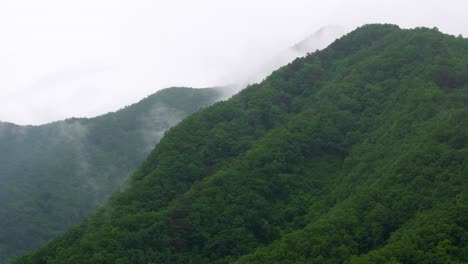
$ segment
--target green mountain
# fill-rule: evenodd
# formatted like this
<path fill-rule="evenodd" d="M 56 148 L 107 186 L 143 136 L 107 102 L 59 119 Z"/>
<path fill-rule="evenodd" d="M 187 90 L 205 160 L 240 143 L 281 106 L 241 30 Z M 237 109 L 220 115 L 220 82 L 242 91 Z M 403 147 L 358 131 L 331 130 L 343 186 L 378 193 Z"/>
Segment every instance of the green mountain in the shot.
<path fill-rule="evenodd" d="M 393 25 L 366 25 L 336 41 L 323 51 L 316 52 L 282 67 L 261 83 L 250 86 L 229 100 L 221 102 L 194 114 L 170 130 L 131 178 L 127 190 L 113 195 L 97 213 L 38 251 L 18 259 L 16 263 L 336 263 L 468 263 L 468 146 L 468 39 L 441 34 L 435 29 L 419 28 L 405 31 Z"/>
<path fill-rule="evenodd" d="M 170 88 L 158 92 L 133 105 L 127 107 L 116 112 L 89 119 L 71 119 L 40 126 L 19 126 L 7 123 L 0 123 L 0 263 L 5 263 L 11 258 L 38 248 L 90 215 L 114 192 L 118 190 L 121 185 L 144 160 L 169 127 L 173 126 L 190 114 L 204 106 L 212 104 L 219 96 L 218 91 L 213 89 Z"/>

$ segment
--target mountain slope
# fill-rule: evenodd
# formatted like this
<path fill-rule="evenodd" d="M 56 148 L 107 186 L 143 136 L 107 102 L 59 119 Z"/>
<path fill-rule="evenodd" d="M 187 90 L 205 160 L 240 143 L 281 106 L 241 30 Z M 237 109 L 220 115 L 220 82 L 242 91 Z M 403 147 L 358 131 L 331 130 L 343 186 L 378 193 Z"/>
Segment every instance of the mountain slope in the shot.
<path fill-rule="evenodd" d="M 220 96 L 215 89 L 169 88 L 158 92 L 133 105 L 127 107 L 116 112 L 89 119 L 76 118 L 40 126 L 18 126 L 7 123 L 0 123 L 0 199 L 2 203 L 0 210 L 0 263 L 4 263 L 9 259 L 37 248 L 62 233 L 67 229 L 91 214 L 114 192 L 118 190 L 121 185 L 141 163 L 160 139 L 165 131 L 176 124 L 188 115 L 204 106 L 210 105 Z"/>
<path fill-rule="evenodd" d="M 229 100 L 195 113 L 170 130 L 132 177 L 126 190 L 113 196 L 96 214 L 45 247 L 14 263 L 345 263 L 462 263 L 467 261 L 468 223 L 467 190 L 468 160 L 468 40 L 445 35 L 434 29 L 402 30 L 392 25 L 366 25 L 336 41 L 326 49 L 297 60 L 275 72 L 263 82 L 249 87 Z"/>
<path fill-rule="evenodd" d="M 291 62 L 297 58 L 306 56 L 309 53 L 326 48 L 330 44 L 350 31 L 345 28 L 337 25 L 328 25 L 323 27 L 294 45 L 283 50 L 273 56 L 266 61 L 263 62 L 258 65 L 248 67 L 248 66 L 243 69 L 245 77 L 239 81 L 235 81 L 239 83 L 232 86 L 237 89 L 231 89 L 232 92 L 237 92 L 244 88 L 249 84 L 261 82 L 263 80 L 275 70 L 282 66 Z"/>

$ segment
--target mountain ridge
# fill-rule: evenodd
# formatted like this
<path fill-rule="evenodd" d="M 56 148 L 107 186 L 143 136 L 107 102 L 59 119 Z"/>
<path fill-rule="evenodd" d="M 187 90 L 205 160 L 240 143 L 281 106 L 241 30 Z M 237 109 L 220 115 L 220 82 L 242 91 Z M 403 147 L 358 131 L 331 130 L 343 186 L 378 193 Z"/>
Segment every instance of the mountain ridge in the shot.
<path fill-rule="evenodd" d="M 425 28 L 403 30 L 394 25 L 365 25 L 334 42 L 327 48 L 296 60 L 276 71 L 261 83 L 250 86 L 231 98 L 195 113 L 168 131 L 165 136 L 131 178 L 127 189 L 113 196 L 97 213 L 38 251 L 18 259 L 15 263 L 364 263 L 462 263 L 468 261 L 465 250 L 468 243 L 467 198 L 468 111 L 467 106 L 468 41 Z"/>
<path fill-rule="evenodd" d="M 72 118 L 36 126 L 22 126 L 11 123 L 0 122 L 0 191 L 2 203 L 0 225 L 4 227 L 0 232 L 0 264 L 15 256 L 37 248 L 94 212 L 96 208 L 104 202 L 111 193 L 119 190 L 124 182 L 139 165 L 169 127 L 173 126 L 189 114 L 218 100 L 221 94 L 216 88 L 197 89 L 177 87 L 162 90 L 120 110 L 92 118 Z"/>

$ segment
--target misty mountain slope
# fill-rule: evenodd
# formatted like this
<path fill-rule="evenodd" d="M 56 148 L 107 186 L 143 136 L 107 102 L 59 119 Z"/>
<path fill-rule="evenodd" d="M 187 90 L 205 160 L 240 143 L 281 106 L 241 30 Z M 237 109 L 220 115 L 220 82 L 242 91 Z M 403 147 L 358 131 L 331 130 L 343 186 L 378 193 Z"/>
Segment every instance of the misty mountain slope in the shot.
<path fill-rule="evenodd" d="M 298 58 L 306 56 L 309 53 L 326 48 L 329 45 L 334 41 L 349 32 L 347 28 L 337 25 L 327 25 L 316 31 L 312 34 L 293 45 L 274 54 L 265 61 L 262 61 L 254 63 L 248 63 L 239 66 L 238 70 L 225 79 L 230 80 L 230 85 L 227 85 L 224 94 L 223 98 L 226 99 L 237 93 L 249 85 L 254 83 L 258 83 L 262 81 L 274 71 Z"/>
<path fill-rule="evenodd" d="M 253 68 L 246 68 L 245 71 L 250 71 L 244 73 L 246 79 L 237 86 L 243 88 L 249 84 L 257 83 L 265 79 L 273 71 L 284 65 L 288 64 L 297 58 L 306 56 L 309 53 L 326 48 L 332 42 L 346 34 L 349 30 L 342 26 L 336 25 L 329 25 L 321 28 L 309 36 L 290 47 L 283 50 L 268 60 Z"/>
<path fill-rule="evenodd" d="M 127 190 L 114 195 L 97 213 L 41 249 L 13 263 L 464 263 L 468 261 L 466 251 L 468 240 L 468 166 L 468 40 L 443 34 L 434 29 L 403 30 L 394 25 L 368 25 L 357 29 L 320 51 L 297 60 L 275 72 L 262 83 L 250 86 L 227 101 L 220 102 L 190 116 L 169 131 L 131 178 Z"/>
<path fill-rule="evenodd" d="M 329 25 L 322 27 L 318 30 L 306 38 L 296 44 L 292 47 L 290 49 L 302 55 L 302 56 L 314 51 L 322 49 L 326 47 L 334 41 L 349 32 L 349 30 L 343 26 L 337 25 Z"/>
<path fill-rule="evenodd" d="M 0 123 L 0 200 L 3 204 L 0 208 L 0 263 L 4 263 L 9 259 L 37 248 L 91 214 L 125 181 L 151 151 L 167 129 L 175 125 L 188 115 L 216 101 L 220 95 L 217 89 L 170 88 L 158 92 L 137 103 L 115 112 L 88 119 L 78 118 L 70 119 L 40 126 L 19 126 L 7 123 Z"/>

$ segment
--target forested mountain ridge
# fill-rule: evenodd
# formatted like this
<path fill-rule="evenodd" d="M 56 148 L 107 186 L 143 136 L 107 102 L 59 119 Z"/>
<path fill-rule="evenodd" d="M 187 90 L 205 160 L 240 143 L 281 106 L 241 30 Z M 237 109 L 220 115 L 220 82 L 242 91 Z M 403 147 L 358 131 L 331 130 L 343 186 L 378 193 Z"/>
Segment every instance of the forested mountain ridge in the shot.
<path fill-rule="evenodd" d="M 93 118 L 75 118 L 39 126 L 20 126 L 9 123 L 0 123 L 0 200 L 3 204 L 0 208 L 0 263 L 5 263 L 12 258 L 38 248 L 90 215 L 114 192 L 118 190 L 121 185 L 141 163 L 160 139 L 165 131 L 191 113 L 215 102 L 221 95 L 218 90 L 212 89 L 170 88 L 158 92 L 136 103 L 118 111 Z"/>
<path fill-rule="evenodd" d="M 275 72 L 262 83 L 250 86 L 232 98 L 194 114 L 170 130 L 132 177 L 126 190 L 113 196 L 97 213 L 45 247 L 19 259 L 14 263 L 464 263 L 468 261 L 467 249 L 468 237 L 468 147 L 468 39 L 442 34 L 435 29 L 419 28 L 406 31 L 392 25 L 366 25 L 337 40 L 326 49 L 297 60 Z"/>

